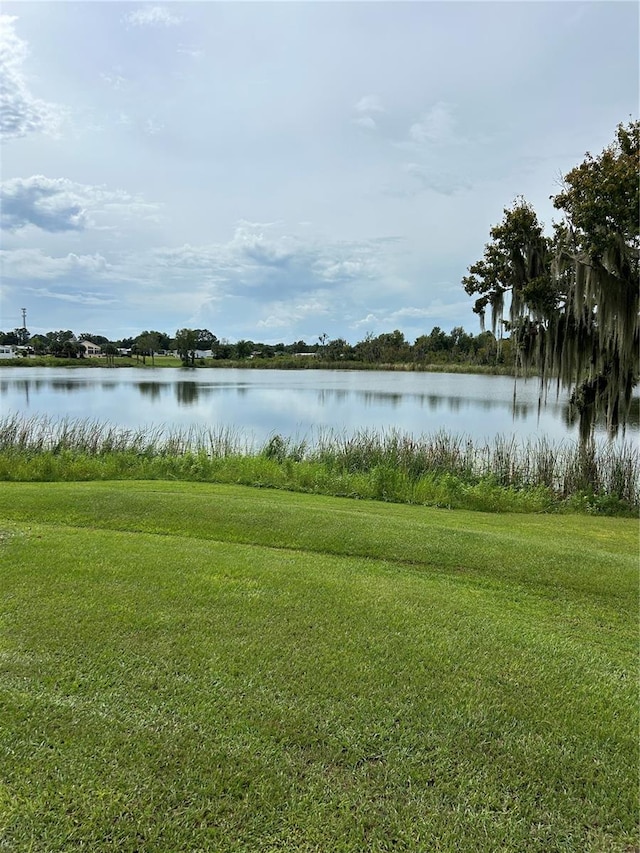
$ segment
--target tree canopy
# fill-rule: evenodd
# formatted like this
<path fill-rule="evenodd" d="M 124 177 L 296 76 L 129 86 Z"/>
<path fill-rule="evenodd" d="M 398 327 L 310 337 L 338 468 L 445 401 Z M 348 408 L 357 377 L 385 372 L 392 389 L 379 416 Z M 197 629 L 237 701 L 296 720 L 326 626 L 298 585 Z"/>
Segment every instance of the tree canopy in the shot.
<path fill-rule="evenodd" d="M 581 438 L 585 442 L 592 434 L 596 419 L 603 415 L 610 435 L 615 434 L 620 424 L 625 424 L 633 390 L 638 381 L 639 311 L 640 198 L 638 175 L 640 144 L 640 121 L 618 126 L 614 142 L 596 157 L 587 152 L 584 161 L 565 175 L 562 190 L 551 200 L 564 217 L 553 225 L 553 236 L 546 236 L 533 208 L 521 197 L 505 210 L 501 223 L 490 230 L 491 242 L 486 245 L 482 259 L 469 267 L 469 275 L 462 279 L 466 292 L 477 297 L 473 311 L 483 316 L 490 307 L 494 332 L 501 323 L 510 331 L 518 364 L 538 370 L 544 387 L 553 376 L 561 387 L 571 389 L 571 404 L 579 417 Z"/>
<path fill-rule="evenodd" d="M 183 328 L 176 331 L 175 341 L 176 349 L 184 365 L 193 365 L 195 361 L 195 352 L 198 342 L 198 330 Z"/>

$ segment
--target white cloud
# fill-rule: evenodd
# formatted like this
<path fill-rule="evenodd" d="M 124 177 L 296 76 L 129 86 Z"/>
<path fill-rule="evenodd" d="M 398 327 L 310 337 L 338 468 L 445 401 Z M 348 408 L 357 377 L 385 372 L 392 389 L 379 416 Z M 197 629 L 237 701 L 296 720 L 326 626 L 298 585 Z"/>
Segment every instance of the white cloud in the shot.
<path fill-rule="evenodd" d="M 11 296 L 2 300 L 2 313 L 17 318 L 23 305 L 44 324 L 93 328 L 88 312 L 61 298 L 22 299 L 27 287 L 103 297 L 116 289 L 120 303 L 92 313 L 116 337 L 122 327 L 208 326 L 221 336 L 255 337 L 258 322 L 273 324 L 286 340 L 326 332 L 333 338 L 353 334 L 351 324 L 364 318 L 362 331 L 423 328 L 432 323 L 462 325 L 476 322 L 460 280 L 481 251 L 505 204 L 522 192 L 549 222 L 556 176 L 580 163 L 586 150 L 596 153 L 611 141 L 617 122 L 637 113 L 637 9 L 628 3 L 587 4 L 578 40 L 567 40 L 569 11 L 552 3 L 469 4 L 461 28 L 459 5 L 446 3 L 358 4 L 191 3 L 133 0 L 126 3 L 80 3 L 74 15 L 67 3 L 5 3 L 4 36 L 0 43 L 4 88 L 3 127 L 14 140 L 3 152 L 2 177 L 19 182 L 5 190 L 3 250 L 40 250 L 40 255 L 16 256 L 4 266 L 22 274 L 3 281 Z M 46 100 L 71 107 L 74 127 L 64 123 L 65 142 L 47 137 L 61 111 Z M 382 234 L 401 234 L 403 244 L 389 247 L 374 240 Z M 440 311 L 425 319 L 411 311 Z M 477 35 L 471 42 L 464 33 L 470 26 Z"/>
<path fill-rule="evenodd" d="M 440 167 L 414 163 L 410 163 L 405 166 L 406 173 L 412 177 L 422 190 L 431 190 L 437 193 L 445 195 L 452 195 L 457 192 L 469 189 L 471 185 L 469 181 L 444 170 Z"/>
<path fill-rule="evenodd" d="M 142 305 L 151 298 L 155 310 L 172 316 L 171 322 L 201 326 L 220 325 L 231 336 L 256 338 L 257 330 L 287 330 L 286 337 L 304 337 L 322 330 L 316 324 L 348 323 L 360 299 L 377 301 L 376 292 L 388 294 L 391 287 L 385 274 L 389 252 L 395 250 L 395 241 L 388 239 L 340 241 L 309 235 L 284 233 L 282 224 L 239 221 L 229 241 L 199 245 L 168 246 L 128 253 L 110 261 L 111 276 L 118 281 L 129 281 L 138 283 L 126 296 L 127 302 Z"/>
<path fill-rule="evenodd" d="M 461 311 L 468 311 L 469 307 L 469 301 L 460 299 L 453 301 L 446 301 L 440 298 L 431 299 L 427 308 L 405 307 L 389 313 L 383 318 L 383 323 L 388 324 L 403 323 L 407 321 L 424 319 L 431 320 L 437 318 L 441 321 L 445 318 L 454 318 L 460 315 Z M 457 294 L 461 289 L 460 286 L 456 285 L 455 289 Z"/>
<path fill-rule="evenodd" d="M 272 329 L 290 329 L 307 318 L 329 315 L 329 307 L 326 302 L 317 296 L 306 302 L 294 302 L 277 301 L 269 304 L 267 309 L 269 312 L 267 316 L 256 323 L 257 328 Z"/>
<path fill-rule="evenodd" d="M 85 229 L 87 222 L 86 211 L 78 194 L 73 191 L 71 182 L 60 179 L 50 179 L 39 175 L 24 179 L 17 178 L 9 180 L 0 185 L 0 195 L 2 226 L 13 232 L 31 225 L 49 232 L 79 231 Z"/>
<path fill-rule="evenodd" d="M 161 122 L 154 118 L 150 118 L 145 121 L 143 128 L 144 132 L 148 135 L 155 136 L 163 131 L 165 127 L 164 123 Z"/>
<path fill-rule="evenodd" d="M 64 178 L 51 179 L 41 175 L 35 175 L 28 178 L 16 178 L 5 181 L 0 186 L 1 219 L 3 227 L 11 231 L 17 231 L 31 226 L 52 233 L 71 231 L 82 231 L 89 227 L 101 228 L 117 226 L 101 224 L 105 216 L 121 220 L 133 217 L 149 220 L 157 220 L 159 205 L 149 203 L 122 190 L 109 190 L 104 187 L 79 184 Z"/>
<path fill-rule="evenodd" d="M 181 247 L 156 249 L 150 253 L 149 262 L 179 275 L 195 270 L 208 271 L 214 282 L 229 281 L 234 288 L 240 285 L 258 288 L 272 286 L 281 291 L 288 290 L 294 293 L 306 289 L 331 287 L 357 280 L 367 281 L 379 274 L 379 258 L 384 249 L 384 241 L 328 241 L 310 238 L 304 240 L 297 236 L 271 233 L 276 228 L 276 223 L 253 223 L 243 220 L 237 224 L 232 238 L 228 242 L 196 247 L 186 244 Z"/>
<path fill-rule="evenodd" d="M 320 257 L 313 267 L 321 279 L 327 282 L 346 281 L 358 279 L 368 279 L 374 276 L 376 272 L 376 265 L 375 258 L 361 251 L 347 251 L 347 257 L 343 259 L 335 258 L 335 250 L 327 252 L 324 257 Z"/>
<path fill-rule="evenodd" d="M 76 290 L 71 292 L 57 291 L 47 288 L 24 288 L 27 292 L 41 298 L 48 298 L 55 299 L 60 301 L 89 306 L 104 306 L 116 303 L 118 300 L 106 294 Z"/>
<path fill-rule="evenodd" d="M 191 47 L 180 43 L 177 49 L 178 54 L 188 56 L 196 60 L 200 60 L 204 57 L 205 53 L 202 49 Z"/>
<path fill-rule="evenodd" d="M 233 239 L 229 245 L 230 250 L 241 262 L 259 266 L 272 267 L 284 266 L 295 258 L 300 249 L 293 238 L 283 235 L 276 237 L 265 236 L 265 230 L 272 228 L 273 223 L 254 223 L 243 220 L 237 225 Z"/>
<path fill-rule="evenodd" d="M 409 307 L 409 306 L 398 310 L 388 315 L 389 319 L 394 321 L 408 319 L 408 318 L 415 319 L 420 319 L 429 317 L 433 315 L 433 310 L 428 308 Z"/>
<path fill-rule="evenodd" d="M 409 137 L 412 142 L 418 145 L 441 145 L 449 143 L 454 140 L 454 119 L 452 105 L 442 102 L 438 102 L 414 124 L 410 126 Z"/>
<path fill-rule="evenodd" d="M 362 97 L 357 103 L 354 108 L 355 108 L 356 112 L 365 114 L 376 113 L 381 113 L 385 111 L 380 99 L 376 94 L 370 94 Z"/>
<path fill-rule="evenodd" d="M 386 112 L 379 97 L 374 94 L 369 94 L 364 96 L 355 104 L 354 109 L 357 115 L 351 120 L 354 124 L 367 130 L 376 130 L 378 125 L 374 117 L 375 114 L 380 114 Z"/>
<path fill-rule="evenodd" d="M 22 138 L 31 133 L 39 132 L 55 135 L 66 112 L 59 106 L 37 99 L 30 91 L 23 69 L 23 65 L 28 54 L 27 44 L 15 32 L 14 24 L 16 17 L 0 15 L 0 135 L 6 139 Z"/>
<path fill-rule="evenodd" d="M 55 279 L 68 275 L 88 275 L 91 279 L 103 277 L 109 273 L 110 267 L 105 258 L 98 253 L 91 255 L 78 255 L 74 253 L 69 253 L 65 256 L 53 257 L 47 255 L 39 249 L 0 250 L 0 265 L 4 277 L 28 280 L 40 280 Z"/>
<path fill-rule="evenodd" d="M 353 119 L 353 123 L 368 130 L 373 130 L 377 129 L 377 124 L 375 120 L 370 116 L 360 116 Z"/>
<path fill-rule="evenodd" d="M 460 300 L 449 303 L 440 299 L 430 300 L 426 307 L 410 306 L 405 306 L 393 311 L 381 309 L 370 312 L 364 317 L 351 323 L 351 327 L 360 335 L 364 331 L 377 335 L 397 328 L 404 329 L 409 336 L 413 334 L 422 334 L 424 330 L 433 323 L 442 323 L 460 316 L 460 312 L 468 313 L 469 304 Z"/>
<path fill-rule="evenodd" d="M 379 323 L 379 317 L 373 313 L 368 313 L 363 319 L 357 320 L 352 323 L 351 327 L 355 329 L 366 327 L 368 328 L 375 325 Z"/>
<path fill-rule="evenodd" d="M 123 18 L 123 22 L 129 26 L 155 26 L 168 27 L 180 25 L 185 20 L 171 12 L 165 7 L 157 6 L 152 6 L 148 4 L 138 9 L 127 14 Z"/>
<path fill-rule="evenodd" d="M 126 85 L 127 79 L 121 74 L 119 69 L 114 69 L 111 73 L 104 72 L 100 73 L 100 79 L 115 90 L 120 90 Z"/>

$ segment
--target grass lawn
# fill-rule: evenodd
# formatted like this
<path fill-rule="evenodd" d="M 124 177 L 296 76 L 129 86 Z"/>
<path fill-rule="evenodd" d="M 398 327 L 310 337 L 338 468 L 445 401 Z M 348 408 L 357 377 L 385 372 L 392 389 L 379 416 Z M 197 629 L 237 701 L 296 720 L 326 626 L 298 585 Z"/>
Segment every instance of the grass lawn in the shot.
<path fill-rule="evenodd" d="M 0 852 L 115 851 L 126 853 L 240 851 L 634 851 L 638 842 L 638 525 L 636 519 L 471 513 L 200 483 L 2 483 L 0 495 Z"/>

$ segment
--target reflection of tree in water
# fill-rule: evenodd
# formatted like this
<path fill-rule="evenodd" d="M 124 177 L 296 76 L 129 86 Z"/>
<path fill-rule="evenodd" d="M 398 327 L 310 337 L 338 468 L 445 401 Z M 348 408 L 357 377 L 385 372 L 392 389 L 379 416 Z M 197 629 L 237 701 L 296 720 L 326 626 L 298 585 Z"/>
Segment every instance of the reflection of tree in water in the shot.
<path fill-rule="evenodd" d="M 318 392 L 317 398 L 320 405 L 325 405 L 332 402 L 337 403 L 344 403 L 348 398 L 350 392 L 345 390 L 325 389 L 320 389 Z"/>
<path fill-rule="evenodd" d="M 387 392 L 383 393 L 366 391 L 367 392 L 361 392 L 357 395 L 363 400 L 365 405 L 374 405 L 377 403 L 383 403 L 392 407 L 393 408 L 397 408 L 402 401 L 404 395 L 400 393 L 395 393 Z"/>
<path fill-rule="evenodd" d="M 161 394 L 162 387 L 161 383 L 155 382 L 140 382 L 136 384 L 138 389 L 143 396 L 148 397 L 153 400 L 158 399 Z"/>
<path fill-rule="evenodd" d="M 401 405 L 403 401 L 412 400 L 418 402 L 422 407 L 426 406 L 433 412 L 446 406 L 450 412 L 457 413 L 464 409 L 477 408 L 487 411 L 497 408 L 504 409 L 510 407 L 514 419 L 526 419 L 531 411 L 531 405 L 517 400 L 512 404 L 503 400 L 493 400 L 488 397 L 480 399 L 472 399 L 465 397 L 451 395 L 447 396 L 440 394 L 411 394 L 399 392 L 359 391 L 328 389 L 321 389 L 318 393 L 318 401 L 322 406 L 331 403 L 348 403 L 354 395 L 358 402 L 365 406 L 382 405 L 395 408 Z"/>
<path fill-rule="evenodd" d="M 640 425 L 640 397 L 634 396 L 630 402 L 626 423 L 626 428 L 637 429 Z M 575 409 L 568 403 L 562 405 L 562 418 L 563 422 L 568 429 L 573 429 L 579 421 L 579 416 Z M 602 432 L 606 431 L 606 419 L 602 413 L 595 418 L 595 429 Z M 626 429 L 623 425 L 621 429 L 622 434 L 626 434 Z"/>
<path fill-rule="evenodd" d="M 94 383 L 82 381 L 75 381 L 60 379 L 56 379 L 50 381 L 50 386 L 53 391 L 59 392 L 83 391 L 89 388 L 91 388 Z"/>
<path fill-rule="evenodd" d="M 39 379 L 19 379 L 21 380 L 3 381 L 0 384 L 0 394 L 4 395 L 10 391 L 10 389 L 14 389 L 24 396 L 26 406 L 30 404 L 30 393 L 33 392 L 37 393 L 41 390 L 46 387 L 47 381 Z"/>
<path fill-rule="evenodd" d="M 512 405 L 512 417 L 514 421 L 520 420 L 524 421 L 528 419 L 532 408 L 530 404 L 514 401 Z M 542 407 L 538 406 L 538 417 L 540 416 Z"/>
<path fill-rule="evenodd" d="M 510 412 L 513 422 L 519 421 L 526 422 L 531 418 L 537 406 L 539 419 L 542 414 L 543 404 L 540 400 L 535 404 L 515 398 L 511 401 L 500 399 L 496 400 L 489 397 L 477 398 L 429 393 L 423 394 L 381 391 L 360 391 L 336 389 L 320 389 L 318 393 L 318 401 L 321 405 L 336 404 L 349 404 L 354 397 L 361 404 L 365 406 L 381 405 L 393 408 L 398 407 L 403 401 L 412 400 L 434 412 L 445 407 L 454 414 L 460 414 L 464 411 L 476 409 L 486 412 L 497 409 Z M 545 401 L 546 408 L 550 411 L 555 410 L 567 428 L 571 431 L 577 422 L 572 416 L 569 404 L 558 401 L 554 404 Z M 632 397 L 627 423 L 630 428 L 637 429 L 640 425 L 640 396 Z M 600 418 L 596 423 L 596 427 L 603 431 L 606 427 L 604 419 Z"/>
<path fill-rule="evenodd" d="M 175 383 L 176 398 L 179 405 L 191 405 L 197 402 L 199 395 L 199 390 L 197 382 L 187 381 L 182 381 Z"/>
<path fill-rule="evenodd" d="M 30 380 L 19 380 L 15 382 L 15 386 L 24 396 L 25 400 L 25 404 L 28 406 L 30 402 Z"/>

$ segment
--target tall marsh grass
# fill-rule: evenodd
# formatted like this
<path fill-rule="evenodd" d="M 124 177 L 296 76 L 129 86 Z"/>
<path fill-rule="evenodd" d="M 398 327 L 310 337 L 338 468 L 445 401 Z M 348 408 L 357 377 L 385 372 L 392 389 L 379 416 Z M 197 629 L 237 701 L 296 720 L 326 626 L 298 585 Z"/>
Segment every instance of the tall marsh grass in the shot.
<path fill-rule="evenodd" d="M 135 429 L 129 429 L 96 420 L 86 419 L 57 419 L 44 416 L 24 417 L 18 414 L 10 414 L 0 419 L 0 453 L 13 451 L 33 453 L 70 451 L 95 456 L 111 453 L 126 453 L 147 456 L 177 456 L 186 453 L 203 453 L 222 458 L 232 455 L 253 453 L 252 443 L 242 438 L 240 433 L 226 427 L 199 429 L 192 427 L 182 430 L 170 429 L 164 426 L 147 426 Z"/>
<path fill-rule="evenodd" d="M 417 437 L 394 430 L 381 433 L 363 430 L 351 434 L 321 430 L 307 440 L 274 434 L 261 443 L 229 427 L 174 429 L 158 426 L 129 429 L 93 420 L 54 419 L 10 414 L 0 419 L 0 480 L 182 479 L 226 482 L 366 498 L 490 510 L 550 511 L 564 507 L 584 512 L 635 513 L 640 506 L 640 461 L 638 447 L 630 442 L 594 443 L 584 446 L 568 441 L 554 443 L 545 438 L 521 441 L 501 435 L 492 442 L 477 442 L 467 437 L 443 432 Z"/>

